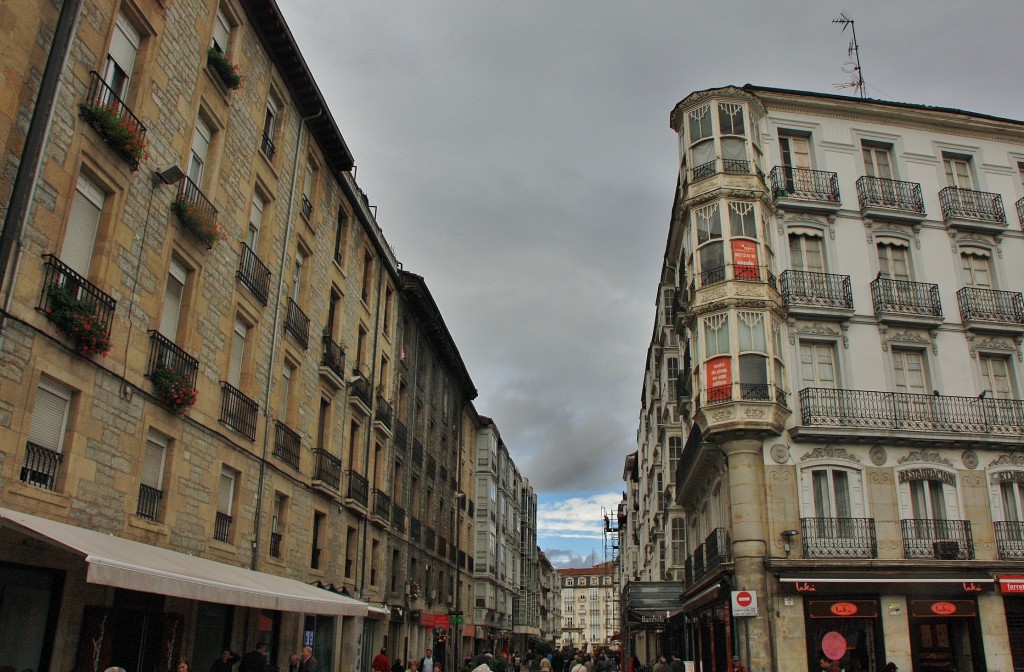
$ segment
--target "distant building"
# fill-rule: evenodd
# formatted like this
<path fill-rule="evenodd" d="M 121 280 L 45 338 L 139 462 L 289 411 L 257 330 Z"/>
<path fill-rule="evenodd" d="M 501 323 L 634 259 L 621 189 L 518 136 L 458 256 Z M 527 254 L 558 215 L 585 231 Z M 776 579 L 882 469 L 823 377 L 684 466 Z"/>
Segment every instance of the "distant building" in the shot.
<path fill-rule="evenodd" d="M 617 643 L 613 636 L 618 633 L 619 615 L 618 589 L 614 580 L 616 569 L 612 563 L 602 563 L 589 568 L 557 569 L 561 584 L 562 625 L 560 646 L 593 651 L 595 646 L 612 647 Z"/>

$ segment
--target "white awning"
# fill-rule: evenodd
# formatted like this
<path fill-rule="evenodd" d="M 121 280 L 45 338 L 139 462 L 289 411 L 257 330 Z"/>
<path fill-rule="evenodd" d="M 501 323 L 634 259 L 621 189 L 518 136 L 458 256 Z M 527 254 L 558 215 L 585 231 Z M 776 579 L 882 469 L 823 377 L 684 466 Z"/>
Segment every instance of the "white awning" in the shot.
<path fill-rule="evenodd" d="M 0 507 L 0 525 L 55 544 L 82 555 L 88 565 L 87 581 L 91 583 L 214 603 L 299 613 L 366 617 L 368 610 L 367 603 L 294 580 L 185 554 L 7 509 Z"/>

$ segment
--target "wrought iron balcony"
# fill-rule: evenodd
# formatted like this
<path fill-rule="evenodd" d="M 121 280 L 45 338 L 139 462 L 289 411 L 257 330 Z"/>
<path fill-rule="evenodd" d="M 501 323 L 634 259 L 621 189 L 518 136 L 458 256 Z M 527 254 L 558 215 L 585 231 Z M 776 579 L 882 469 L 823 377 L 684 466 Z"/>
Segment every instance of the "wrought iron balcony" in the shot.
<path fill-rule="evenodd" d="M 319 569 L 321 561 L 322 549 L 315 546 L 311 548 L 310 569 Z"/>
<path fill-rule="evenodd" d="M 301 438 L 299 434 L 291 429 L 284 423 L 279 420 L 275 422 L 275 435 L 274 456 L 296 469 L 300 467 L 300 460 Z"/>
<path fill-rule="evenodd" d="M 389 496 L 381 490 L 375 488 L 373 491 L 373 507 L 372 514 L 385 522 L 390 520 L 391 501 Z"/>
<path fill-rule="evenodd" d="M 399 452 L 404 453 L 408 445 L 408 430 L 405 424 L 400 420 L 395 420 L 394 435 L 395 439 L 394 443 Z"/>
<path fill-rule="evenodd" d="M 730 263 L 722 266 L 709 268 L 697 273 L 697 287 L 703 288 L 731 280 L 750 282 L 766 282 L 774 289 L 778 290 L 777 278 L 771 270 L 763 266 L 750 265 Z"/>
<path fill-rule="evenodd" d="M 780 405 L 788 407 L 788 398 L 783 389 L 771 384 L 733 382 L 732 384 L 706 388 L 703 392 L 703 401 L 705 405 L 712 405 L 737 401 L 774 401 Z"/>
<path fill-rule="evenodd" d="M 62 453 L 52 450 L 31 442 L 27 442 L 25 460 L 20 473 L 20 481 L 48 490 L 55 491 L 59 469 L 62 461 Z"/>
<path fill-rule="evenodd" d="M 391 514 L 390 518 L 392 527 L 397 533 L 404 533 L 406 530 L 406 512 L 404 508 L 397 505 L 398 504 L 393 504 L 391 508 Z"/>
<path fill-rule="evenodd" d="M 258 411 L 258 404 L 229 383 L 221 380 L 222 394 L 222 400 L 220 416 L 220 421 L 251 440 L 255 440 Z"/>
<path fill-rule="evenodd" d="M 715 528 L 708 536 L 703 544 L 705 552 L 705 570 L 710 571 L 728 560 L 730 556 L 730 550 L 728 536 L 724 528 Z"/>
<path fill-rule="evenodd" d="M 784 198 L 812 202 L 823 202 L 838 205 L 840 201 L 840 196 L 837 173 L 787 166 L 775 166 L 769 174 L 770 189 L 776 199 Z"/>
<path fill-rule="evenodd" d="M 56 323 L 59 329 L 78 331 L 77 325 L 84 320 L 91 320 L 92 326 L 100 335 L 91 337 L 85 332 L 80 339 L 73 333 L 69 334 L 79 349 L 86 348 L 83 352 L 92 352 L 89 347 L 103 341 L 109 342 L 112 322 L 116 304 L 115 300 L 65 264 L 53 254 L 42 255 L 46 260 L 41 294 L 37 308 L 45 313 L 48 319 Z"/>
<path fill-rule="evenodd" d="M 884 314 L 892 314 L 941 319 L 943 314 L 937 284 L 913 282 L 878 277 L 870 284 L 875 314 L 880 317 Z"/>
<path fill-rule="evenodd" d="M 974 433 L 1005 436 L 1019 436 L 1024 433 L 1024 401 L 1020 400 L 885 392 L 823 388 L 805 388 L 800 391 L 801 421 L 804 426 L 881 429 L 920 432 Z"/>
<path fill-rule="evenodd" d="M 782 273 L 780 277 L 783 302 L 787 307 L 798 306 L 821 307 L 848 310 L 854 309 L 850 276 L 814 272 L 787 270 Z"/>
<path fill-rule="evenodd" d="M 743 159 L 717 159 L 698 165 L 691 169 L 690 174 L 690 181 L 695 182 L 721 173 L 734 175 L 738 174 L 749 175 L 756 174 L 763 179 L 763 174 L 758 169 L 752 170 L 750 161 Z"/>
<path fill-rule="evenodd" d="M 133 170 L 137 170 L 140 160 L 145 156 L 146 138 L 146 128 L 126 104 L 116 94 L 96 71 L 90 71 L 91 84 L 87 96 L 80 105 L 80 114 L 87 123 L 94 128 L 104 141 L 130 165 Z"/>
<path fill-rule="evenodd" d="M 308 346 L 309 319 L 292 298 L 288 298 L 287 313 L 284 327 L 286 332 L 290 333 L 305 350 Z"/>
<path fill-rule="evenodd" d="M 323 366 L 343 380 L 345 376 L 345 356 L 343 348 L 333 340 L 330 334 L 324 334 L 322 338 L 323 351 L 322 355 L 321 364 Z"/>
<path fill-rule="evenodd" d="M 1000 229 L 1008 225 L 1001 195 L 998 194 L 951 187 L 946 187 L 939 192 L 939 198 L 944 220 L 949 225 L 959 226 L 967 228 L 978 228 L 979 223 L 983 229 L 995 228 Z"/>
<path fill-rule="evenodd" d="M 260 149 L 266 157 L 268 159 L 273 159 L 276 149 L 273 140 L 265 132 L 261 139 Z"/>
<path fill-rule="evenodd" d="M 212 248 L 214 242 L 222 235 L 217 222 L 218 216 L 218 211 L 194 182 L 187 175 L 182 179 L 180 189 L 172 204 L 172 209 L 180 221 L 183 227 L 204 243 L 208 248 Z"/>
<path fill-rule="evenodd" d="M 917 216 L 912 219 L 921 219 L 925 214 L 925 209 L 921 187 L 919 183 L 902 181 L 875 177 L 863 176 L 857 180 L 856 185 L 859 203 L 861 210 L 882 213 L 889 211 L 896 213 L 907 213 Z"/>
<path fill-rule="evenodd" d="M 424 544 L 427 549 L 432 552 L 435 550 L 436 544 L 436 533 L 435 529 L 429 526 L 425 526 L 424 531 L 425 532 L 424 539 Z"/>
<path fill-rule="evenodd" d="M 694 581 L 698 580 L 706 574 L 705 559 L 705 544 L 702 543 L 696 547 L 693 553 L 693 569 Z"/>
<path fill-rule="evenodd" d="M 263 305 L 267 304 L 269 295 L 271 274 L 269 270 L 261 261 L 256 254 L 246 243 L 242 243 L 239 266 L 236 276 L 252 293 Z"/>
<path fill-rule="evenodd" d="M 159 519 L 159 515 L 163 492 L 160 490 L 144 484 L 140 484 L 136 515 L 141 518 L 155 522 Z"/>
<path fill-rule="evenodd" d="M 428 478 L 433 479 L 436 477 L 436 472 L 437 464 L 435 458 L 432 456 L 428 456 L 427 461 L 425 472 Z"/>
<path fill-rule="evenodd" d="M 353 470 L 348 470 L 346 473 L 348 477 L 348 481 L 347 498 L 357 503 L 365 508 L 368 504 L 369 487 L 367 478 L 361 474 Z"/>
<path fill-rule="evenodd" d="M 421 542 L 422 536 L 422 526 L 420 521 L 414 517 L 410 517 L 410 537 L 413 542 Z"/>
<path fill-rule="evenodd" d="M 1024 559 L 1024 522 L 1016 521 L 994 521 L 996 542 L 999 558 L 1005 560 L 1017 560 Z"/>
<path fill-rule="evenodd" d="M 1024 229 L 1024 197 L 1015 202 L 1016 208 L 1019 220 Z"/>
<path fill-rule="evenodd" d="M 303 215 L 307 220 L 312 216 L 313 207 L 311 202 L 307 195 L 303 194 L 302 198 L 301 211 Z"/>
<path fill-rule="evenodd" d="M 421 468 L 423 464 L 424 453 L 422 444 L 418 438 L 413 438 L 412 459 L 414 466 Z"/>
<path fill-rule="evenodd" d="M 147 376 L 151 376 L 159 369 L 166 369 L 176 376 L 181 382 L 194 389 L 195 388 L 198 369 L 198 361 L 186 353 L 159 332 L 151 329 L 150 333 L 151 347 L 150 357 L 147 369 Z"/>
<path fill-rule="evenodd" d="M 230 539 L 230 534 L 232 522 L 232 516 L 218 511 L 216 512 L 213 539 L 227 543 Z"/>
<path fill-rule="evenodd" d="M 377 404 L 375 410 L 375 419 L 383 425 L 386 429 L 391 429 L 393 425 L 394 415 L 392 406 L 384 397 L 380 392 L 377 397 Z"/>
<path fill-rule="evenodd" d="M 270 557 L 279 558 L 281 557 L 281 550 L 282 534 L 273 531 L 270 536 L 270 544 L 269 553 Z"/>
<path fill-rule="evenodd" d="M 928 558 L 942 560 L 973 560 L 975 556 L 970 520 L 918 519 L 902 519 L 901 524 L 905 558 L 910 559 Z"/>
<path fill-rule="evenodd" d="M 813 517 L 801 519 L 801 534 L 803 542 L 803 557 L 808 558 L 877 558 L 877 544 L 874 518 L 823 518 Z"/>
<path fill-rule="evenodd" d="M 1024 329 L 1024 295 L 1020 292 L 1005 291 L 967 287 L 958 290 L 957 295 L 962 321 L 966 323 L 974 321 L 1019 325 Z"/>
<path fill-rule="evenodd" d="M 321 449 L 314 451 L 315 461 L 315 465 L 313 475 L 313 480 L 321 482 L 334 489 L 338 489 L 340 485 L 342 463 L 340 459 Z"/>

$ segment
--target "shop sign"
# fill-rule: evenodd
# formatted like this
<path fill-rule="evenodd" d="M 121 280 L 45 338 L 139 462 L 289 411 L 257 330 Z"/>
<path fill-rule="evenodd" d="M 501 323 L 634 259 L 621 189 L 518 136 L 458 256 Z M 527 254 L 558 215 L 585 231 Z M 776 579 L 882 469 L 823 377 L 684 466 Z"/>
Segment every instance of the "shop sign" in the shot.
<path fill-rule="evenodd" d="M 1024 576 L 997 576 L 1000 587 L 1000 592 L 1004 594 L 1020 594 L 1024 595 Z"/>
<path fill-rule="evenodd" d="M 739 279 L 748 280 L 759 280 L 757 244 L 755 241 L 740 239 L 732 240 L 732 248 L 735 278 Z"/>
<path fill-rule="evenodd" d="M 732 383 L 731 374 L 731 357 L 727 356 L 710 359 L 707 364 L 708 394 L 708 402 L 724 401 L 731 398 L 731 387 Z"/>
<path fill-rule="evenodd" d="M 912 600 L 911 605 L 911 615 L 918 618 L 937 617 L 973 617 L 977 615 L 976 606 L 974 600 Z"/>
<path fill-rule="evenodd" d="M 877 602 L 872 600 L 843 600 L 829 601 L 813 600 L 808 603 L 809 614 L 811 618 L 875 618 L 879 615 Z"/>

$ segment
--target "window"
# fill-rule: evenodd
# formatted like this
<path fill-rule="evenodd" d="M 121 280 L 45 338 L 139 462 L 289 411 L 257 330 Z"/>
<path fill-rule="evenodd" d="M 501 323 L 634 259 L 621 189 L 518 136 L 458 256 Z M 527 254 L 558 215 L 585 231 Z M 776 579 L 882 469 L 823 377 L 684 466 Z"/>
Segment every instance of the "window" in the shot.
<path fill-rule="evenodd" d="M 312 530 L 312 536 L 310 565 L 311 569 L 319 569 L 321 565 L 321 553 L 322 547 L 320 542 L 326 516 L 326 514 L 319 512 L 314 512 L 314 516 Z"/>
<path fill-rule="evenodd" d="M 714 174 L 715 148 L 712 127 L 712 118 L 710 106 L 703 106 L 689 112 L 688 121 L 692 160 L 691 164 L 694 168 L 694 180 Z M 711 163 L 711 169 L 706 167 Z"/>
<path fill-rule="evenodd" d="M 968 156 L 955 155 L 943 153 L 943 161 L 946 178 L 947 186 L 970 190 L 975 188 L 972 173 L 971 158 Z"/>
<path fill-rule="evenodd" d="M 835 389 L 837 385 L 835 345 L 831 343 L 800 341 L 801 384 L 803 388 L 822 388 Z"/>
<path fill-rule="evenodd" d="M 160 517 L 165 463 L 169 444 L 168 439 L 150 429 L 143 454 L 139 496 L 137 511 L 137 516 L 156 522 Z"/>
<path fill-rule="evenodd" d="M 823 248 L 823 238 L 819 235 L 812 235 L 805 233 L 791 233 L 789 236 L 790 266 L 793 270 L 806 272 L 825 273 L 825 258 Z"/>
<path fill-rule="evenodd" d="M 233 503 L 235 494 L 236 480 L 236 475 L 234 471 L 224 465 L 220 474 L 218 488 L 217 506 L 214 530 L 214 539 L 224 542 L 229 542 L 231 537 Z"/>
<path fill-rule="evenodd" d="M 61 261 L 85 278 L 89 278 L 96 236 L 105 199 L 105 194 L 98 186 L 83 174 L 79 174 L 71 204 L 67 225 L 60 255 Z"/>
<path fill-rule="evenodd" d="M 134 65 L 141 40 L 141 34 L 123 14 L 119 13 L 116 20 L 109 50 L 104 68 L 103 79 L 114 95 L 123 101 L 127 96 L 129 85 L 129 81 L 133 73 Z M 101 102 L 109 104 L 116 101 L 105 100 Z"/>
<path fill-rule="evenodd" d="M 677 472 L 679 461 L 681 457 L 682 444 L 682 440 L 680 436 L 668 436 L 669 454 L 669 464 L 670 474 L 674 477 Z"/>
<path fill-rule="evenodd" d="M 242 368 L 248 330 L 248 326 L 239 319 L 236 318 L 233 331 L 228 372 L 227 378 L 227 382 L 237 389 L 240 389 Z"/>
<path fill-rule="evenodd" d="M 745 135 L 744 126 L 743 105 L 736 103 L 720 103 L 718 107 L 719 109 L 719 119 L 720 131 L 722 135 L 737 135 L 741 136 Z"/>
<path fill-rule="evenodd" d="M 261 223 L 265 206 L 264 200 L 258 193 L 254 193 L 252 200 L 248 227 L 247 244 L 251 250 L 255 252 L 257 248 Z"/>
<path fill-rule="evenodd" d="M 757 229 L 753 203 L 735 202 L 730 202 L 729 207 L 731 238 L 740 237 L 757 238 Z"/>
<path fill-rule="evenodd" d="M 1010 356 L 980 353 L 978 359 L 981 372 L 982 385 L 985 396 L 997 399 L 1015 399 L 1015 387 L 1012 377 L 1012 368 Z"/>
<path fill-rule="evenodd" d="M 844 470 L 827 468 L 817 469 L 811 471 L 814 509 L 814 515 L 818 518 L 852 518 L 852 508 L 850 498 L 849 474 Z"/>
<path fill-rule="evenodd" d="M 71 390 L 54 382 L 45 380 L 40 382 L 37 391 L 31 420 L 24 464 L 20 476 L 20 481 L 49 490 L 56 490 L 58 473 L 62 458 L 64 437 L 66 433 L 72 395 Z"/>
<path fill-rule="evenodd" d="M 782 163 L 783 167 L 806 169 L 812 168 L 812 164 L 809 138 L 805 136 L 801 136 L 780 134 L 779 140 Z"/>
<path fill-rule="evenodd" d="M 271 533 L 269 553 L 270 557 L 279 558 L 281 557 L 284 526 L 284 518 L 286 507 L 287 497 L 279 493 L 275 493 L 272 503 L 271 514 Z"/>
<path fill-rule="evenodd" d="M 680 515 L 672 518 L 670 526 L 671 540 L 671 563 L 673 566 L 682 567 L 685 562 L 686 553 L 685 544 L 685 520 Z"/>
<path fill-rule="evenodd" d="M 364 303 L 368 303 L 372 292 L 373 284 L 373 280 L 374 260 L 372 255 L 368 253 L 364 253 L 362 282 L 361 291 L 361 298 Z"/>
<path fill-rule="evenodd" d="M 265 114 L 261 144 L 261 150 L 268 159 L 272 159 L 275 153 L 275 147 L 274 142 L 277 128 L 280 105 L 277 98 L 272 91 L 268 97 L 267 105 Z"/>
<path fill-rule="evenodd" d="M 347 233 L 349 224 L 347 211 L 339 208 L 336 224 L 334 247 L 334 260 L 341 265 L 344 261 L 344 255 L 347 242 Z"/>
<path fill-rule="evenodd" d="M 229 41 L 231 30 L 231 26 L 223 9 L 218 8 L 215 18 L 212 37 L 210 47 L 222 54 L 227 54 Z"/>
<path fill-rule="evenodd" d="M 740 310 L 738 314 L 738 326 L 740 350 L 739 362 L 740 368 L 741 396 L 745 399 L 765 400 L 770 398 L 768 386 L 766 333 L 764 323 L 765 313 Z"/>
<path fill-rule="evenodd" d="M 177 340 L 180 324 L 180 314 L 184 299 L 186 283 L 188 278 L 188 272 L 184 265 L 176 256 L 172 256 L 167 278 L 164 299 L 161 306 L 161 315 L 159 331 L 164 337 L 173 342 Z"/>
<path fill-rule="evenodd" d="M 892 348 L 892 357 L 895 391 L 912 394 L 926 394 L 931 392 L 929 384 L 923 351 L 910 349 Z"/>
<path fill-rule="evenodd" d="M 993 289 L 993 277 L 991 259 L 987 251 L 975 248 L 964 248 L 960 252 L 965 286 L 982 289 Z"/>
<path fill-rule="evenodd" d="M 862 145 L 862 154 L 864 162 L 866 176 L 878 178 L 885 180 L 890 180 L 894 179 L 891 154 L 891 146 L 864 142 Z"/>
<path fill-rule="evenodd" d="M 286 422 L 288 418 L 288 413 L 291 396 L 292 380 L 294 373 L 294 367 L 288 362 L 284 362 L 282 369 L 279 391 L 279 418 Z"/>
<path fill-rule="evenodd" d="M 899 281 L 911 281 L 911 270 L 908 245 L 903 241 L 885 241 L 877 243 L 877 251 L 879 263 L 879 277 Z"/>
<path fill-rule="evenodd" d="M 729 342 L 728 317 L 728 313 L 721 313 L 704 318 L 704 340 L 705 358 L 709 358 L 723 354 L 728 354 L 730 349 Z"/>
<path fill-rule="evenodd" d="M 302 213 L 308 219 L 312 216 L 313 204 L 312 206 L 315 168 L 311 160 L 307 160 L 303 184 L 302 201 Z"/>
<path fill-rule="evenodd" d="M 1024 482 L 1018 481 L 1005 481 L 1000 483 L 1000 500 L 1002 504 L 1004 521 L 1020 522 L 1024 521 Z M 1002 476 L 1005 474 L 998 474 Z"/>
<path fill-rule="evenodd" d="M 371 552 L 370 583 L 371 586 L 377 586 L 377 578 L 379 566 L 380 542 L 374 538 L 371 545 Z"/>
<path fill-rule="evenodd" d="M 187 174 L 189 178 L 196 186 L 201 188 L 203 176 L 213 132 L 209 124 L 200 117 L 196 121 L 191 147 Z"/>
<path fill-rule="evenodd" d="M 910 480 L 909 485 L 912 516 L 915 520 L 948 520 L 948 515 L 944 482 L 940 480 Z"/>
<path fill-rule="evenodd" d="M 291 297 L 294 302 L 299 303 L 302 290 L 304 275 L 304 266 L 306 257 L 302 250 L 297 249 L 293 266 L 292 281 L 292 288 Z"/>

